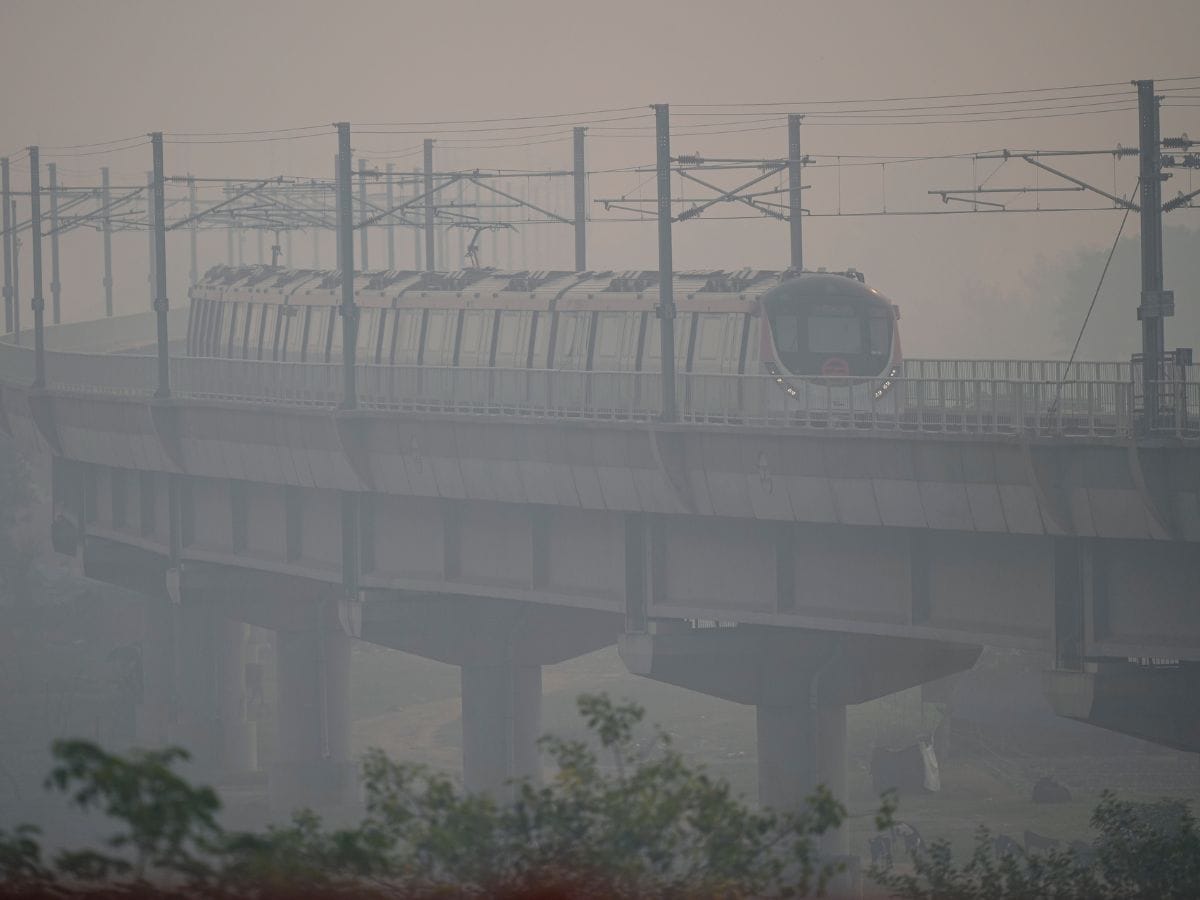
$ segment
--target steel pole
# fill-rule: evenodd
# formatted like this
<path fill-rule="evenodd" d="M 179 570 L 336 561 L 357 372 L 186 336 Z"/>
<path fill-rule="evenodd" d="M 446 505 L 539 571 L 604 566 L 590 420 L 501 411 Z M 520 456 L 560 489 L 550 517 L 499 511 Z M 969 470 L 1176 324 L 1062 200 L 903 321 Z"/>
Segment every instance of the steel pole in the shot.
<path fill-rule="evenodd" d="M 366 166 L 366 160 L 360 157 L 358 164 L 359 187 L 358 194 L 358 214 L 354 217 L 354 221 L 365 221 L 368 216 L 367 209 Z M 368 234 L 366 225 L 359 227 L 360 269 L 365 272 L 369 270 Z"/>
<path fill-rule="evenodd" d="M 198 281 L 198 261 L 197 248 L 198 222 L 196 218 L 197 206 L 197 190 L 194 177 L 189 175 L 188 179 L 189 195 L 189 217 L 191 221 L 189 227 L 189 251 L 190 255 L 189 276 L 190 284 L 195 285 Z"/>
<path fill-rule="evenodd" d="M 394 164 L 389 162 L 386 166 L 386 208 L 389 212 L 388 221 L 386 228 L 387 244 L 387 269 L 392 272 L 395 268 L 395 234 L 394 213 L 390 212 L 394 207 Z"/>
<path fill-rule="evenodd" d="M 351 136 L 350 122 L 337 123 L 339 145 L 337 190 L 339 199 L 338 208 L 338 243 L 340 250 L 339 256 L 346 264 L 341 271 L 341 314 L 343 329 L 343 342 L 344 395 L 342 405 L 343 409 L 354 409 L 356 405 L 356 372 L 357 312 L 354 298 L 353 231 Z"/>
<path fill-rule="evenodd" d="M 420 271 L 422 267 L 423 256 L 422 245 L 422 228 L 415 227 L 412 229 L 413 241 L 413 249 L 414 269 Z M 413 187 L 412 196 L 414 200 L 420 195 L 421 169 L 414 167 L 412 170 L 413 179 L 412 183 Z M 405 195 L 407 199 L 407 191 Z"/>
<path fill-rule="evenodd" d="M 41 209 L 39 159 L 38 147 L 32 146 L 28 149 L 30 160 L 30 198 L 31 220 L 32 262 L 32 294 L 31 305 L 34 317 L 35 377 L 33 388 L 45 388 L 44 331 L 44 303 L 42 282 Z"/>
<path fill-rule="evenodd" d="M 154 292 L 153 307 L 156 313 L 157 327 L 158 381 L 155 397 L 162 399 L 170 397 L 170 383 L 168 345 L 168 315 L 169 303 L 167 293 L 165 198 L 165 188 L 162 132 L 156 132 L 151 135 L 153 162 L 153 202 Z"/>
<path fill-rule="evenodd" d="M 585 154 L 585 127 L 574 127 L 573 132 L 573 166 L 575 270 L 581 272 L 587 270 L 586 249 L 586 212 L 587 208 Z"/>
<path fill-rule="evenodd" d="M 1142 324 L 1142 359 L 1143 405 L 1146 428 L 1154 428 L 1159 417 L 1159 382 L 1163 380 L 1164 330 L 1163 317 L 1173 315 L 1173 295 L 1163 290 L 1162 187 L 1160 127 L 1160 98 L 1155 96 L 1153 80 L 1136 81 L 1138 94 L 1139 128 L 1140 196 L 1141 298 L 1137 316 Z"/>
<path fill-rule="evenodd" d="M 109 174 L 108 167 L 101 167 L 101 200 L 104 211 L 101 225 L 102 231 L 104 266 L 103 285 L 105 300 L 105 315 L 110 318 L 113 314 L 112 242 L 111 214 L 109 208 L 111 200 Z"/>
<path fill-rule="evenodd" d="M 343 271 L 344 267 L 342 252 L 342 244 L 340 236 L 340 231 L 342 216 L 342 194 L 340 184 L 340 155 L 335 154 L 334 161 L 335 221 L 335 259 L 337 272 Z M 353 267 L 353 261 L 351 257 L 351 267 Z"/>
<path fill-rule="evenodd" d="M 229 211 L 229 225 L 226 232 L 227 265 L 232 268 L 235 263 L 235 219 L 232 210 Z M 232 195 L 231 185 L 227 182 L 224 189 L 224 193 L 227 199 Z"/>
<path fill-rule="evenodd" d="M 151 306 L 156 298 L 156 254 L 155 231 L 156 226 L 155 217 L 154 193 L 155 187 L 155 173 L 149 170 L 146 174 L 147 181 L 146 200 L 148 224 L 148 281 Z"/>
<path fill-rule="evenodd" d="M 788 195 L 790 238 L 790 268 L 797 272 L 803 271 L 802 202 L 802 170 L 803 160 L 800 143 L 800 128 L 802 116 L 798 114 L 788 114 Z"/>
<path fill-rule="evenodd" d="M 59 324 L 61 319 L 60 268 L 59 245 L 59 235 L 58 231 L 59 221 L 57 167 L 55 163 L 48 163 L 48 173 L 50 198 L 51 260 L 52 324 Z"/>
<path fill-rule="evenodd" d="M 670 133 L 668 104 L 656 104 L 654 108 L 656 121 L 656 161 L 657 177 L 660 299 L 656 311 L 660 324 L 662 364 L 662 420 L 669 423 L 676 420 L 675 360 L 673 278 Z"/>
<path fill-rule="evenodd" d="M 13 236 L 14 218 L 11 214 L 10 191 L 9 158 L 0 158 L 0 202 L 2 202 L 2 221 L 3 233 L 0 237 L 3 245 L 3 287 L 2 291 L 4 310 L 5 331 L 9 333 L 13 332 L 13 304 L 14 300 L 13 283 Z"/>
<path fill-rule="evenodd" d="M 434 271 L 436 267 L 435 238 L 434 222 L 435 218 L 433 191 L 433 150 L 434 140 L 425 138 L 423 145 L 423 156 L 424 168 L 423 172 L 424 200 L 424 225 L 425 267 L 426 271 Z"/>
<path fill-rule="evenodd" d="M 13 199 L 10 203 L 10 212 L 13 231 L 11 235 L 13 264 L 12 269 L 12 295 L 13 331 L 16 345 L 21 346 L 20 302 L 20 286 L 19 282 L 20 262 L 20 241 L 17 229 L 18 216 L 17 211 L 17 201 Z"/>

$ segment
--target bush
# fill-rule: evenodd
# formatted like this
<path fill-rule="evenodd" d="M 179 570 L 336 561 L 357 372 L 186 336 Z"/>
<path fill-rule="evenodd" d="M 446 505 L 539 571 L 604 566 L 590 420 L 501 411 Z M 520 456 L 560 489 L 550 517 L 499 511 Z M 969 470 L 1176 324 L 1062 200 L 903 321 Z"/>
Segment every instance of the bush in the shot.
<path fill-rule="evenodd" d="M 351 829 L 326 830 L 312 812 L 299 812 L 289 824 L 257 833 L 223 831 L 215 819 L 220 804 L 211 789 L 193 787 L 171 770 L 187 754 L 177 749 L 118 757 L 82 741 L 57 742 L 52 750 L 57 761 L 46 785 L 68 794 L 76 807 L 101 810 L 122 826 L 103 849 L 64 852 L 47 867 L 31 829 L 0 835 L 0 875 L 4 887 L 50 891 L 70 883 L 75 889 L 153 891 L 163 895 L 390 894 L 404 896 L 519 896 L 538 895 L 627 897 L 790 896 L 822 889 L 837 867 L 818 860 L 815 838 L 841 822 L 845 812 L 826 790 L 819 790 L 800 813 L 757 812 L 732 795 L 728 785 L 687 764 L 662 731 L 648 756 L 634 740 L 643 709 L 585 694 L 578 705 L 599 750 L 584 741 L 544 738 L 543 747 L 558 771 L 546 786 L 516 782 L 514 803 L 498 804 L 486 795 L 461 793 L 447 777 L 371 752 L 364 763 L 367 816 Z"/>
<path fill-rule="evenodd" d="M 1200 840 L 1195 819 L 1185 805 L 1169 799 L 1150 804 L 1122 801 L 1106 791 L 1090 819 L 1099 836 L 1091 848 L 1046 853 L 997 855 L 991 833 L 980 828 L 972 857 L 961 867 L 955 865 L 947 841 L 933 841 L 928 850 L 914 856 L 912 874 L 900 873 L 888 868 L 873 867 L 868 875 L 896 896 L 908 900 L 999 900 L 1003 898 L 1051 898 L 1055 900 L 1101 900 L 1123 898 L 1192 898 L 1200 896 Z"/>

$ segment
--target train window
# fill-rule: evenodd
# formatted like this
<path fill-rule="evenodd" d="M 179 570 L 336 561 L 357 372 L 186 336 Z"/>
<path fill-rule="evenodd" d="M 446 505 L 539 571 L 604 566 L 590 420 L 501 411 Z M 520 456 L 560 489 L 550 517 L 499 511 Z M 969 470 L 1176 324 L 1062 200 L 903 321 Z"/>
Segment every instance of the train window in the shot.
<path fill-rule="evenodd" d="M 378 326 L 375 330 L 375 336 L 371 350 L 370 362 L 378 363 L 383 361 L 382 350 L 389 317 L 387 308 L 378 309 L 379 322 Z"/>
<path fill-rule="evenodd" d="M 745 358 L 741 371 L 744 374 L 759 374 L 761 370 L 762 329 L 764 320 L 763 316 L 748 316 L 746 321 Z"/>
<path fill-rule="evenodd" d="M 549 364 L 548 359 L 551 335 L 554 329 L 554 322 L 557 317 L 558 313 L 548 313 L 544 316 L 535 311 L 530 326 L 533 336 L 529 358 L 531 369 L 546 369 Z"/>
<path fill-rule="evenodd" d="M 238 333 L 239 314 L 239 303 L 236 302 L 230 305 L 230 319 L 227 339 L 225 342 L 225 356 L 228 358 L 234 357 L 235 339 Z"/>
<path fill-rule="evenodd" d="M 880 310 L 871 312 L 868 318 L 868 337 L 870 354 L 878 356 L 889 356 L 891 351 L 892 316 L 888 312 Z"/>
<path fill-rule="evenodd" d="M 597 327 L 592 369 L 596 371 L 632 371 L 636 361 L 637 341 L 640 322 L 640 314 L 633 312 L 600 312 L 597 318 Z"/>
<path fill-rule="evenodd" d="M 591 312 L 562 312 L 559 316 L 554 352 L 554 368 L 564 370 L 576 370 L 586 368 L 589 336 L 592 316 Z"/>
<path fill-rule="evenodd" d="M 301 361 L 302 355 L 304 332 L 304 318 L 305 308 L 292 306 L 285 307 L 287 314 L 285 349 L 285 359 L 292 361 Z"/>
<path fill-rule="evenodd" d="M 248 303 L 243 320 L 242 334 L 238 342 L 237 351 L 238 358 L 247 358 L 250 352 L 251 328 L 251 324 L 256 318 L 256 308 L 254 304 Z"/>
<path fill-rule="evenodd" d="M 297 320 L 301 323 L 301 334 L 299 356 L 300 361 L 309 361 L 312 355 L 310 351 L 311 341 L 311 330 L 313 307 L 302 307 Z"/>
<path fill-rule="evenodd" d="M 277 304 L 272 306 L 273 316 L 270 324 L 271 330 L 267 333 L 267 338 L 271 351 L 271 359 L 276 361 L 281 358 L 283 351 L 283 340 L 285 332 L 286 314 L 283 306 Z"/>
<path fill-rule="evenodd" d="M 809 312 L 807 350 L 812 353 L 858 354 L 862 351 L 863 338 L 861 324 L 856 310 L 848 305 L 820 305 L 812 308 Z M 784 315 L 777 318 L 781 322 L 790 319 L 796 323 L 797 316 Z M 777 330 L 776 340 L 781 352 L 786 352 L 784 347 L 778 344 L 780 338 Z M 794 340 L 796 350 L 800 349 L 798 335 Z"/>
<path fill-rule="evenodd" d="M 329 321 L 328 322 L 327 343 L 330 361 L 338 361 L 342 359 L 344 339 L 344 323 L 338 306 L 330 306 L 328 310 Z"/>
<path fill-rule="evenodd" d="M 196 355 L 194 347 L 195 347 L 196 320 L 199 308 L 202 301 L 194 300 L 189 305 L 189 317 L 186 335 L 186 351 L 187 355 L 192 356 Z"/>
<path fill-rule="evenodd" d="M 792 353 L 800 351 L 800 315 L 791 313 L 780 313 L 772 317 L 772 329 L 776 347 L 781 353 Z"/>
<path fill-rule="evenodd" d="M 359 310 L 357 350 L 357 358 L 360 363 L 371 363 L 375 361 L 374 353 L 377 341 L 381 318 L 381 310 L 377 308 L 368 308 Z"/>
<path fill-rule="evenodd" d="M 214 304 L 214 311 L 207 338 L 208 351 L 205 355 L 214 357 L 219 355 L 222 332 L 221 327 L 224 316 L 223 315 L 226 304 Z"/>
<path fill-rule="evenodd" d="M 736 373 L 739 367 L 744 319 L 742 315 L 730 313 L 703 313 L 697 315 L 695 346 L 692 351 L 691 372 Z"/>
<path fill-rule="evenodd" d="M 652 314 L 647 319 L 644 341 L 641 370 L 649 372 L 661 372 L 661 353 L 660 320 Z M 692 313 L 677 315 L 674 325 L 674 336 L 676 364 L 676 371 L 684 371 L 687 356 L 688 342 L 687 338 L 690 333 L 690 317 Z"/>
<path fill-rule="evenodd" d="M 493 323 L 495 318 L 494 311 L 474 309 L 463 311 L 462 328 L 456 364 L 465 367 L 474 367 L 485 366 L 489 363 Z"/>
<path fill-rule="evenodd" d="M 444 366 L 453 364 L 454 339 L 457 328 L 457 310 L 429 310 L 422 356 L 423 365 Z"/>
<path fill-rule="evenodd" d="M 421 321 L 421 310 L 403 309 L 395 311 L 393 329 L 391 362 L 395 365 L 416 365 L 418 361 L 420 343 Z"/>
<path fill-rule="evenodd" d="M 494 365 L 500 368 L 526 368 L 529 347 L 529 336 L 533 313 L 528 311 L 503 311 L 498 314 L 495 360 Z"/>
<path fill-rule="evenodd" d="M 329 307 L 310 307 L 308 315 L 308 330 L 305 349 L 305 357 L 307 361 L 318 362 L 327 362 L 327 352 L 329 321 Z"/>
<path fill-rule="evenodd" d="M 211 315 L 212 307 L 215 305 L 213 301 L 203 301 L 198 315 L 196 336 L 195 343 L 195 351 L 197 356 L 207 356 L 206 331 L 207 324 Z"/>
<path fill-rule="evenodd" d="M 255 325 L 256 333 L 256 344 L 254 358 L 259 360 L 263 359 L 263 353 L 269 306 L 266 303 L 259 307 L 259 311 Z"/>

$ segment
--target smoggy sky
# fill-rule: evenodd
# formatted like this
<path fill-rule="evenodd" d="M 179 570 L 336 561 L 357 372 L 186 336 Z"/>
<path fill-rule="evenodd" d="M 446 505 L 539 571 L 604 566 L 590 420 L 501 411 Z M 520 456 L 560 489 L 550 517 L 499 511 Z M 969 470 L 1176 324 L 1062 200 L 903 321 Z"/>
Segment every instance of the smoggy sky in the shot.
<path fill-rule="evenodd" d="M 936 95 L 1115 82 L 1199 74 L 1200 7 L 1193 2 L 755 2 L 624 2 L 251 2 L 1 0 L 0 5 L 0 151 L 11 153 L 32 142 L 50 147 L 107 140 L 151 132 L 234 132 L 328 123 L 405 122 L 546 114 L 672 102 L 675 128 L 682 131 L 681 104 L 796 101 L 793 112 L 813 112 L 803 101 Z M 1082 214 L 809 219 L 806 224 L 807 264 L 862 268 L 875 284 L 930 321 L 952 317 L 975 287 L 1017 291 L 1039 258 L 1111 242 L 1120 214 L 1108 211 Z M 1004 147 L 1047 148 L 1110 147 L 1137 143 L 1136 114 L 1118 113 L 984 124 L 866 127 L 804 124 L 804 150 L 814 154 L 949 154 Z M 241 177 L 283 171 L 325 176 L 337 143 L 332 132 L 312 139 L 250 143 L 167 145 L 167 170 Z M 777 223 L 699 221 L 675 227 L 678 267 L 779 267 L 786 262 L 786 227 Z M 884 185 L 889 209 L 939 209 L 926 190 L 962 186 L 984 175 L 965 160 L 944 160 L 923 167 L 842 170 L 842 210 L 882 208 Z M 653 225 L 598 223 L 591 227 L 592 267 L 621 269 L 655 265 Z M 541 143 L 522 151 L 492 149 L 442 133 L 439 157 L 455 165 L 536 167 L 568 164 L 570 143 Z M 766 131 L 675 138 L 676 152 L 776 156 L 787 153 L 782 128 Z M 589 131 L 589 167 L 646 164 L 653 159 L 653 136 Z M 121 178 L 144 181 L 148 147 L 115 155 L 57 157 L 64 181 L 94 182 L 100 164 Z M 83 309 L 97 302 L 90 287 L 98 241 L 91 234 L 64 239 L 65 288 Z M 418 163 L 419 128 L 393 128 L 403 134 L 357 135 L 355 152 L 406 168 Z M 141 308 L 145 241 L 130 234 L 119 241 L 125 280 L 140 287 L 121 304 Z M 1135 163 L 1104 160 L 1073 168 L 1122 194 L 1133 186 Z M 837 210 L 833 170 L 806 172 L 805 205 L 815 212 Z M 1162 132 L 1200 134 L 1200 105 L 1166 110 Z M 569 235 L 546 240 L 544 265 L 570 266 Z M 1031 173 L 1004 170 L 994 184 L 1033 184 Z M 593 177 L 592 196 L 635 186 Z M 208 235 L 209 262 L 220 256 L 224 239 Z M 1173 222 L 1197 226 L 1200 214 L 1184 209 Z M 68 261 L 70 240 L 81 246 Z"/>

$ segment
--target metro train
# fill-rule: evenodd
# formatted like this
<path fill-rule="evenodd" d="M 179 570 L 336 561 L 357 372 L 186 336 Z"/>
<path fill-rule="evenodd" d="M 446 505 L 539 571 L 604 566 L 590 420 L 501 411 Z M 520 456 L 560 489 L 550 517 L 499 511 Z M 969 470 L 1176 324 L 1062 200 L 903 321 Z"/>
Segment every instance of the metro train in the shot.
<path fill-rule="evenodd" d="M 489 268 L 452 272 L 386 271 L 356 273 L 354 291 L 359 313 L 357 360 L 363 365 L 656 373 L 662 371 L 657 271 L 608 272 L 500 272 Z M 785 408 L 814 402 L 803 384 L 817 380 L 845 387 L 829 405 L 894 412 L 899 391 L 891 390 L 902 366 L 897 307 L 866 283 L 859 272 L 788 272 L 745 270 L 737 272 L 680 272 L 674 276 L 676 370 L 686 382 L 691 375 L 767 375 L 776 383 L 771 405 Z M 342 331 L 339 326 L 340 274 L 335 271 L 295 270 L 261 265 L 211 268 L 192 289 L 186 351 L 190 356 L 301 362 L 333 362 L 342 360 Z"/>

